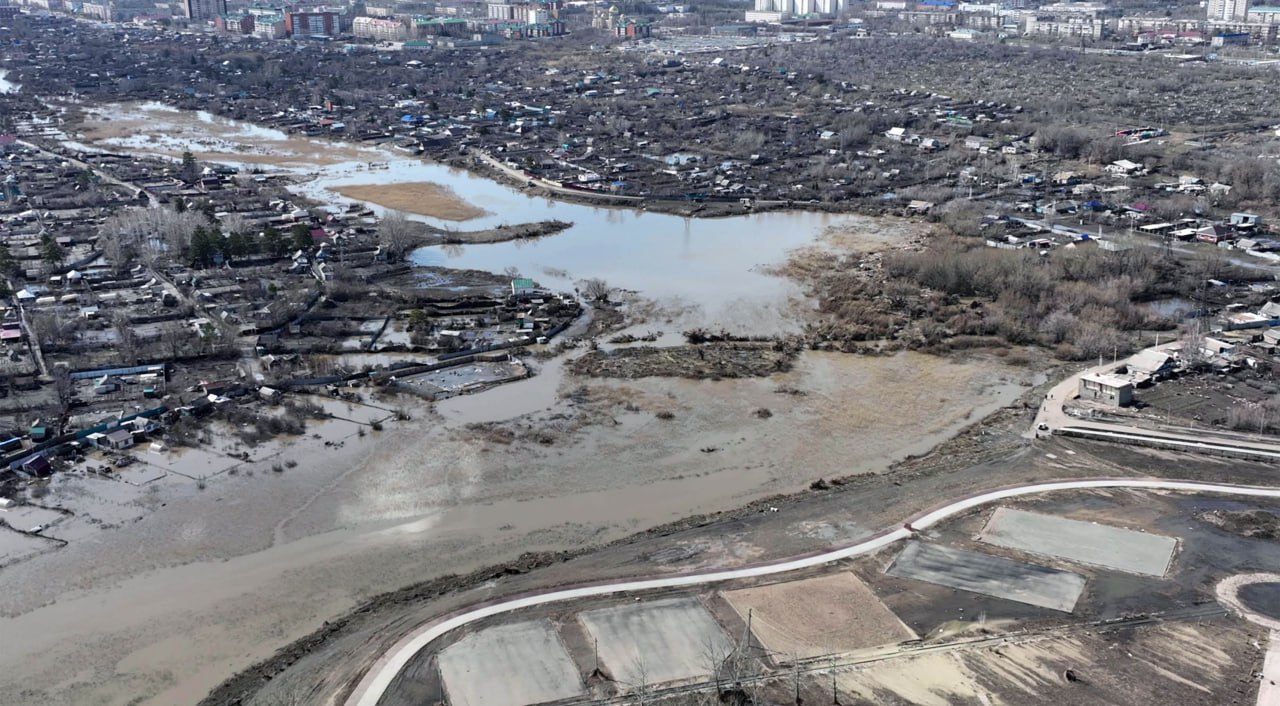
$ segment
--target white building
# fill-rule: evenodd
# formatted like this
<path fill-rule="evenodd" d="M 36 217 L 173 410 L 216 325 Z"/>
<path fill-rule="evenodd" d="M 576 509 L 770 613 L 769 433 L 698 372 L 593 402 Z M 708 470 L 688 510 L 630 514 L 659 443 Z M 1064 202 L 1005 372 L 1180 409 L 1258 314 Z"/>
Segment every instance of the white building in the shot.
<path fill-rule="evenodd" d="M 1248 0 L 1208 0 L 1207 7 L 1207 20 L 1214 21 L 1236 22 L 1246 20 Z"/>
<path fill-rule="evenodd" d="M 402 41 L 407 38 L 407 30 L 404 24 L 398 20 L 385 18 L 371 17 L 358 17 L 353 20 L 352 29 L 354 36 L 382 41 Z"/>
<path fill-rule="evenodd" d="M 844 0 L 754 0 L 754 8 L 746 13 L 746 20 L 753 22 L 777 22 L 793 17 L 836 17 L 844 8 Z"/>

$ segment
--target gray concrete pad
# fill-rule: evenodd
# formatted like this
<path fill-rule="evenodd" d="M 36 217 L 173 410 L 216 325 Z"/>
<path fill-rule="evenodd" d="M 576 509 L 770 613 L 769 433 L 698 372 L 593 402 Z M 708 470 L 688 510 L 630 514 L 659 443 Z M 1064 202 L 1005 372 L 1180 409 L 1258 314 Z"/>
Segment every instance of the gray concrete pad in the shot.
<path fill-rule="evenodd" d="M 644 684 L 653 685 L 711 675 L 713 655 L 720 660 L 731 651 L 733 644 L 706 608 L 696 598 L 675 598 L 629 604 L 584 612 L 578 617 L 588 632 L 597 642 L 601 661 L 614 679 L 633 689 Z"/>
<path fill-rule="evenodd" d="M 981 553 L 912 541 L 900 554 L 886 573 L 891 576 L 912 579 L 1065 612 L 1071 612 L 1085 585 L 1084 577 L 1073 573 Z"/>
<path fill-rule="evenodd" d="M 438 657 L 439 668 L 451 706 L 525 706 L 578 696 L 585 694 L 584 679 L 549 621 L 539 620 L 489 627 L 468 636 L 443 650 Z"/>
<path fill-rule="evenodd" d="M 1165 575 L 1177 545 L 1177 538 L 1145 533 L 1097 523 L 1076 520 L 1006 508 L 997 508 L 981 534 L 981 540 L 995 545 L 1133 573 L 1160 577 Z"/>

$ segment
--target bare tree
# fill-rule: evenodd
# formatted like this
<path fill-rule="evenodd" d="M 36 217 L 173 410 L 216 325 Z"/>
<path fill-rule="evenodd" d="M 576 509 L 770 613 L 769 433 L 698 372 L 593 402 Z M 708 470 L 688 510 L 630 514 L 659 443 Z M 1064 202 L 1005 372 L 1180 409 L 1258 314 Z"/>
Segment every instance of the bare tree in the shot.
<path fill-rule="evenodd" d="M 598 278 L 592 278 L 584 281 L 582 287 L 582 291 L 585 296 L 592 301 L 603 302 L 608 302 L 611 288 L 605 280 Z"/>
<path fill-rule="evenodd" d="M 112 325 L 116 334 L 118 350 L 123 362 L 131 364 L 136 362 L 138 349 L 138 338 L 127 313 L 123 311 L 117 311 L 112 318 Z"/>
<path fill-rule="evenodd" d="M 249 221 L 240 213 L 228 213 L 219 217 L 223 231 L 229 234 L 234 233 L 238 233 L 242 234 L 247 233 L 250 229 Z"/>
<path fill-rule="evenodd" d="M 162 207 L 138 208 L 125 209 L 109 217 L 100 228 L 100 245 L 118 273 L 123 273 L 131 265 L 133 256 L 140 256 L 153 263 L 161 257 L 184 257 L 190 246 L 191 237 L 196 228 L 207 225 L 207 220 L 202 212 L 189 210 L 181 212 Z M 108 251 L 108 247 L 115 252 L 114 256 Z"/>
<path fill-rule="evenodd" d="M 403 212 L 392 210 L 388 210 L 378 224 L 378 235 L 381 242 L 395 258 L 403 258 L 416 243 L 415 227 Z"/>
<path fill-rule="evenodd" d="M 31 333 L 43 348 L 50 349 L 62 348 L 72 341 L 79 326 L 79 319 L 65 319 L 57 314 L 40 312 L 32 314 L 29 319 Z"/>
<path fill-rule="evenodd" d="M 176 360 L 187 346 L 192 334 L 190 329 L 177 321 L 170 321 L 162 325 L 160 329 L 160 339 L 161 347 L 171 360 Z"/>
<path fill-rule="evenodd" d="M 59 364 L 54 366 L 50 372 L 53 379 L 53 387 L 59 403 L 60 416 L 65 417 L 70 409 L 75 390 L 73 381 L 70 376 L 70 368 L 65 364 Z"/>

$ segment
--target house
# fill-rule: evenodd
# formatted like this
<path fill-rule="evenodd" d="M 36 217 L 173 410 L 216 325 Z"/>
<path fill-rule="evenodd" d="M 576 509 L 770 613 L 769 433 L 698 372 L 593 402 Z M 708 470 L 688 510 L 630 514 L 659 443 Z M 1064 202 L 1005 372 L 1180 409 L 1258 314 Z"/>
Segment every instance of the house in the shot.
<path fill-rule="evenodd" d="M 1261 225 L 1261 217 L 1256 214 L 1246 213 L 1233 213 L 1230 217 L 1230 225 L 1237 228 L 1254 228 Z"/>
<path fill-rule="evenodd" d="M 524 278 L 511 279 L 511 287 L 512 295 L 517 297 L 530 295 L 534 293 L 536 289 L 535 283 L 532 279 Z"/>
<path fill-rule="evenodd" d="M 1104 168 L 1109 173 L 1121 176 L 1131 176 L 1144 174 L 1145 170 L 1142 164 L 1122 159 L 1111 163 Z"/>
<path fill-rule="evenodd" d="M 1135 376 L 1140 375 L 1155 379 L 1164 379 L 1173 373 L 1177 367 L 1176 359 L 1168 353 L 1158 350 L 1146 349 L 1130 357 L 1126 363 L 1129 372 Z"/>
<path fill-rule="evenodd" d="M 9 343 L 15 343 L 21 341 L 24 336 L 21 323 L 16 321 L 11 321 L 0 324 L 0 342 Z"/>
<path fill-rule="evenodd" d="M 1133 383 L 1128 379 L 1114 375 L 1100 374 L 1092 374 L 1081 377 L 1079 392 L 1080 399 L 1101 401 L 1112 405 L 1121 407 L 1130 405 L 1133 400 Z"/>
<path fill-rule="evenodd" d="M 1228 242 L 1236 238 L 1236 233 L 1234 229 L 1229 226 L 1221 224 L 1212 224 L 1197 229 L 1195 239 L 1199 241 L 1215 244 L 1219 243 Z"/>
<path fill-rule="evenodd" d="M 122 428 L 117 428 L 104 434 L 101 448 L 106 448 L 114 450 L 121 450 L 129 448 L 134 445 L 134 441 L 132 433 L 128 429 Z"/>
<path fill-rule="evenodd" d="M 887 138 L 896 141 L 903 141 L 906 136 L 906 129 L 903 127 L 896 127 L 888 129 L 885 134 Z"/>
<path fill-rule="evenodd" d="M 1232 355 L 1235 351 L 1235 345 L 1226 341 L 1209 337 L 1203 337 L 1201 345 L 1202 352 L 1211 356 L 1222 355 Z"/>
<path fill-rule="evenodd" d="M 277 389 L 265 386 L 264 386 L 259 389 L 258 393 L 261 400 L 265 402 L 273 404 L 279 402 L 282 397 L 282 392 Z"/>
<path fill-rule="evenodd" d="M 51 476 L 54 470 L 50 461 L 44 455 L 35 455 L 21 462 L 19 467 L 23 473 L 33 477 L 41 478 Z"/>
<path fill-rule="evenodd" d="M 990 141 L 986 138 L 975 136 L 970 136 L 965 138 L 965 148 L 973 150 L 981 150 L 989 145 Z"/>

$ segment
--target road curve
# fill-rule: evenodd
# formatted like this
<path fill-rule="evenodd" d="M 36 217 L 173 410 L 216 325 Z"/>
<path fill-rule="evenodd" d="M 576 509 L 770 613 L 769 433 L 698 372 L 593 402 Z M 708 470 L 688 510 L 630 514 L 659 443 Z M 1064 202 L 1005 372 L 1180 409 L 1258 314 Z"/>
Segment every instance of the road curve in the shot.
<path fill-rule="evenodd" d="M 399 641 L 371 667 L 347 701 L 345 706 L 376 706 L 394 679 L 416 654 L 434 641 L 454 630 L 479 620 L 511 611 L 556 602 L 621 593 L 690 586 L 786 573 L 874 552 L 911 535 L 904 525 L 883 532 L 851 546 L 801 558 L 731 570 L 578 587 L 524 596 L 484 606 L 420 627 Z M 1102 479 L 1050 482 L 1013 487 L 987 492 L 956 501 L 905 521 L 915 530 L 921 530 L 985 504 L 1016 497 L 1056 491 L 1112 488 L 1222 494 L 1251 497 L 1280 498 L 1280 488 L 1168 480 L 1107 478 Z"/>

